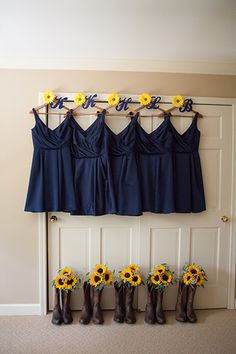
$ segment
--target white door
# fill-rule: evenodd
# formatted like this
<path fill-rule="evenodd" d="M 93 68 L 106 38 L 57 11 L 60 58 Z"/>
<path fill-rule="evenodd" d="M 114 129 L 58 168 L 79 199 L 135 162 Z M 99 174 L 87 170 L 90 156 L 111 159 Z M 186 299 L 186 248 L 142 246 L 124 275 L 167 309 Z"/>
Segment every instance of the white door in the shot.
<path fill-rule="evenodd" d="M 195 302 L 196 308 L 222 308 L 227 307 L 227 291 L 229 272 L 229 253 L 230 221 L 225 223 L 220 220 L 224 214 L 230 218 L 231 208 L 232 140 L 232 110 L 230 106 L 200 105 L 194 107 L 205 116 L 197 121 L 201 134 L 200 150 L 207 207 L 207 211 L 197 214 L 172 214 L 164 215 L 147 213 L 140 217 L 103 216 L 97 217 L 89 217 L 72 216 L 62 213 L 49 213 L 48 234 L 48 268 L 49 283 L 59 267 L 70 266 L 84 275 L 93 268 L 95 264 L 102 262 L 107 264 L 109 268 L 119 270 L 125 265 L 132 262 L 139 264 L 143 274 L 147 274 L 157 263 L 166 262 L 172 266 L 177 277 L 185 262 L 193 262 L 201 264 L 206 270 L 209 280 L 206 285 L 205 289 L 198 289 Z M 177 286 L 167 290 L 164 302 L 166 309 L 174 309 L 177 291 Z M 107 118 L 108 125 L 116 132 L 122 130 L 129 119 Z M 104 292 L 103 307 L 109 309 L 113 308 L 114 296 L 112 287 L 108 287 Z M 173 118 L 173 123 L 179 132 L 183 132 L 191 122 L 191 118 Z M 157 118 L 143 118 L 141 122 L 144 128 L 149 132 L 162 122 Z M 136 299 L 138 308 L 144 310 L 146 298 L 146 287 L 140 287 Z M 81 309 L 82 299 L 82 289 L 73 294 L 73 309 Z M 79 118 L 79 123 L 84 126 L 88 125 L 93 121 L 86 116 Z M 52 289 L 49 284 L 49 309 L 52 309 L 53 303 Z M 52 215 L 58 216 L 56 223 L 49 223 Z"/>

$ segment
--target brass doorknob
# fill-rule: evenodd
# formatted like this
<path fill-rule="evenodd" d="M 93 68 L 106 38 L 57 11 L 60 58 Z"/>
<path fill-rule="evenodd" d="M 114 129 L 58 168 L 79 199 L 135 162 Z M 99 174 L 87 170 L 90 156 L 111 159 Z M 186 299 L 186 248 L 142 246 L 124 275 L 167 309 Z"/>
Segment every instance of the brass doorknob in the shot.
<path fill-rule="evenodd" d="M 228 222 L 229 221 L 229 217 L 224 215 L 221 217 L 221 220 L 224 222 Z"/>
<path fill-rule="evenodd" d="M 53 215 L 50 217 L 50 222 L 53 223 L 57 221 L 57 216 Z"/>

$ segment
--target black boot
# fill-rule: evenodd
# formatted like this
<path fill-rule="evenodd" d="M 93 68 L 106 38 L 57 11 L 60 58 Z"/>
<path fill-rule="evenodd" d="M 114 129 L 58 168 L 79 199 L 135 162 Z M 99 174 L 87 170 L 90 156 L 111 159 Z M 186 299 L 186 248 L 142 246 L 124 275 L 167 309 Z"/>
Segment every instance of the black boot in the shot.
<path fill-rule="evenodd" d="M 195 293 L 196 293 L 196 285 L 189 285 L 188 288 L 187 306 L 187 320 L 191 323 L 195 323 L 197 321 L 197 317 L 193 309 L 193 305 Z"/>
<path fill-rule="evenodd" d="M 187 287 L 184 285 L 183 281 L 179 281 L 179 285 L 177 299 L 175 311 L 176 311 L 176 320 L 182 322 L 186 322 L 187 319 L 186 310 L 187 291 Z"/>
<path fill-rule="evenodd" d="M 62 315 L 61 307 L 60 302 L 60 290 L 57 288 L 55 288 L 54 306 L 53 312 L 52 315 L 52 320 L 51 322 L 56 325 L 59 325 L 63 322 Z"/>
<path fill-rule="evenodd" d="M 135 310 L 134 312 L 133 306 L 133 302 L 135 287 L 131 286 L 130 287 L 126 286 L 125 289 L 125 322 L 128 324 L 134 324 L 136 321 Z"/>
<path fill-rule="evenodd" d="M 117 283 L 114 283 L 115 295 L 115 303 L 114 318 L 113 318 L 115 322 L 119 323 L 123 323 L 124 321 L 125 316 L 124 297 L 124 287 L 123 285 L 119 286 L 118 285 Z"/>
<path fill-rule="evenodd" d="M 157 319 L 156 318 L 156 307 L 157 303 L 155 294 L 155 290 L 152 285 L 147 284 L 147 292 L 148 290 L 147 297 L 147 302 L 145 310 L 145 322 L 149 324 L 153 324 L 156 323 Z"/>
<path fill-rule="evenodd" d="M 101 306 L 101 298 L 103 290 L 104 289 L 99 290 L 94 287 L 93 288 L 93 322 L 96 324 L 103 324 L 104 320 L 102 311 Z"/>
<path fill-rule="evenodd" d="M 160 324 L 164 324 L 166 321 L 165 314 L 164 314 L 162 302 L 163 302 L 163 291 L 159 289 L 156 290 L 157 294 L 157 302 L 156 313 L 157 323 Z"/>
<path fill-rule="evenodd" d="M 70 307 L 71 291 L 71 290 L 66 291 L 68 292 L 64 291 L 62 292 L 63 306 L 62 315 L 63 313 L 63 321 L 65 324 L 69 324 L 72 323 L 73 319 Z"/>
<path fill-rule="evenodd" d="M 79 322 L 82 324 L 86 324 L 85 325 L 89 323 L 92 315 L 91 294 L 90 296 L 90 282 L 89 284 L 86 280 L 83 285 L 84 297 L 84 301 L 80 318 Z"/>

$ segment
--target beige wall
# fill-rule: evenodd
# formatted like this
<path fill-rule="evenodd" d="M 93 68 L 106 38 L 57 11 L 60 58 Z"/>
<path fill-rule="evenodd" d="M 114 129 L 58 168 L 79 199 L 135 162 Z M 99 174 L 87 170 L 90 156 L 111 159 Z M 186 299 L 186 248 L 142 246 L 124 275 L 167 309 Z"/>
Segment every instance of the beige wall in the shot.
<path fill-rule="evenodd" d="M 0 151 L 0 194 L 1 198 L 0 211 L 0 267 L 1 271 L 0 296 L 0 304 L 23 303 L 39 303 L 38 286 L 38 225 L 37 215 L 23 212 L 32 155 L 31 129 L 34 123 L 33 118 L 28 112 L 32 106 L 37 105 L 38 93 L 50 88 L 55 91 L 72 92 L 78 91 L 101 92 L 140 93 L 145 91 L 165 95 L 173 95 L 178 94 L 194 96 L 223 97 L 236 97 L 236 76 L 202 75 L 155 73 L 77 71 L 76 71 L 0 70 L 1 128 Z"/>

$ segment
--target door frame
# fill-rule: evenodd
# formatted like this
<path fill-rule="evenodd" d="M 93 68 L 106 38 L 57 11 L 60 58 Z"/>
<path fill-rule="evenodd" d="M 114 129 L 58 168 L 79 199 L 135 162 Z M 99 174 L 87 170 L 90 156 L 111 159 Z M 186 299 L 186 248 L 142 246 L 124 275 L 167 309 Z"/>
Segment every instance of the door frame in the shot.
<path fill-rule="evenodd" d="M 230 98 L 195 97 L 191 97 L 195 104 L 206 105 L 226 105 L 232 107 L 232 162 L 231 160 L 232 168 L 232 185 L 231 212 L 232 220 L 230 224 L 230 239 L 229 260 L 228 267 L 229 271 L 228 286 L 228 292 L 227 309 L 236 309 L 235 279 L 236 273 L 236 160 L 236 99 Z M 47 213 L 40 213 L 38 216 L 38 240 L 39 252 L 38 256 L 39 274 L 38 272 L 39 280 L 39 293 L 40 315 L 46 315 L 48 311 L 48 266 L 47 268 L 48 258 L 47 241 L 48 237 L 47 228 L 48 218 Z M 171 102 L 171 96 L 162 96 L 163 102 Z M 56 95 L 69 97 L 72 95 L 70 94 L 62 92 L 57 92 Z M 39 103 L 42 104 L 42 93 L 39 93 Z M 124 94 L 125 96 L 137 98 L 137 95 Z M 107 97 L 107 94 L 103 95 Z"/>

